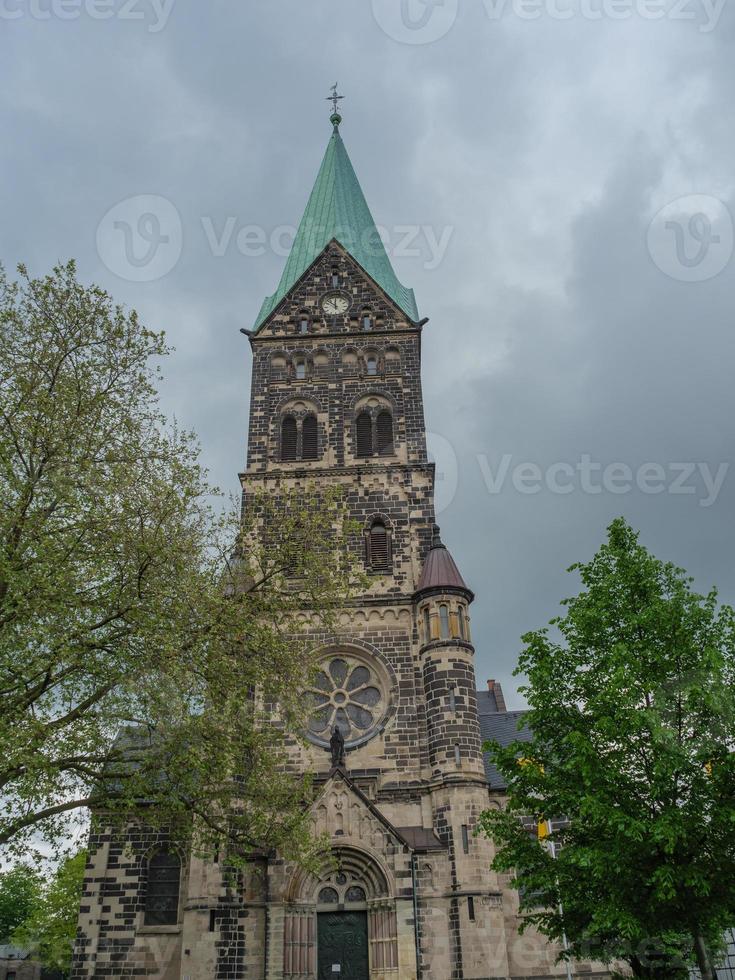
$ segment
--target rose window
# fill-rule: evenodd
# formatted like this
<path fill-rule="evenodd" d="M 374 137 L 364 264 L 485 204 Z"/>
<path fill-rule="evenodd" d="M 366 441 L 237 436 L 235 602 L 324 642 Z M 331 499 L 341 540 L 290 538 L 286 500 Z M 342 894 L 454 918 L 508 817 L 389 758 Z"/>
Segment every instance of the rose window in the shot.
<path fill-rule="evenodd" d="M 333 655 L 322 662 L 308 692 L 311 708 L 308 725 L 308 735 L 319 744 L 328 744 L 334 727 L 338 726 L 347 745 L 354 745 L 371 736 L 384 718 L 387 710 L 386 684 L 384 678 L 378 674 L 377 666 L 355 657 Z"/>

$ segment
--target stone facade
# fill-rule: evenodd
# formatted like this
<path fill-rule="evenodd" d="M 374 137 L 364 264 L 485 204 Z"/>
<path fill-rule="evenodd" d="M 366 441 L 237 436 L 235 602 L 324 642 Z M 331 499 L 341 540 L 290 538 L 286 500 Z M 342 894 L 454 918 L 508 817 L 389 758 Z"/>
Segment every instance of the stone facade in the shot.
<path fill-rule="evenodd" d="M 469 610 L 473 595 L 461 579 L 448 553 L 425 575 L 430 552 L 443 547 L 434 528 L 434 470 L 427 457 L 420 373 L 422 325 L 409 320 L 337 241 L 333 239 L 250 341 L 254 359 L 247 466 L 241 477 L 245 508 L 254 493 L 315 485 L 343 487 L 351 514 L 362 530 L 352 543 L 370 573 L 370 588 L 341 613 L 337 635 L 312 634 L 324 664 L 313 698 L 310 748 L 294 747 L 293 766 L 315 774 L 318 791 L 312 810 L 313 830 L 330 835 L 333 847 L 319 874 L 308 874 L 275 856 L 232 878 L 219 864 L 181 856 L 178 902 L 167 923 L 145 924 L 146 894 L 151 885 L 151 859 L 163 842 L 137 831 L 121 842 L 102 831 L 92 837 L 73 978 L 147 976 L 159 980 L 352 978 L 356 980 L 470 980 L 565 977 L 567 969 L 554 964 L 557 951 L 534 933 L 519 935 L 518 899 L 505 878 L 492 872 L 493 844 L 473 834 L 481 811 L 502 804 L 502 787 L 490 787 L 483 760 Z M 333 768 L 328 743 L 334 723 L 343 730 L 347 765 Z M 336 290 L 346 301 L 346 312 L 327 316 L 321 309 L 322 297 Z M 607 976 L 589 964 L 577 964 L 574 975 Z M 317 445 L 307 452 L 309 418 L 316 419 Z M 497 687 L 494 705 L 500 711 L 503 696 Z"/>

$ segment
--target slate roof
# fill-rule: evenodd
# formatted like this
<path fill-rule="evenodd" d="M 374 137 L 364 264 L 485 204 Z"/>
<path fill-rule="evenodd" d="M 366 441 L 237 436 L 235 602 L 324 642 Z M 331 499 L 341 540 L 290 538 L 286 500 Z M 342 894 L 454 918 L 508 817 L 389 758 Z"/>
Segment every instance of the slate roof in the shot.
<path fill-rule="evenodd" d="M 30 957 L 30 953 L 28 949 L 8 944 L 0 945 L 0 960 L 25 960 Z"/>
<path fill-rule="evenodd" d="M 335 120 L 333 132 L 279 284 L 274 294 L 264 300 L 254 326 L 255 333 L 332 240 L 339 242 L 378 285 L 414 323 L 419 319 L 414 292 L 401 284 L 395 274 L 339 132 L 338 124 Z"/>
<path fill-rule="evenodd" d="M 515 741 L 530 742 L 531 734 L 527 727 L 522 727 L 518 730 L 519 720 L 523 719 L 527 712 L 523 711 L 498 711 L 495 693 L 491 691 L 477 691 L 477 698 L 481 737 L 483 741 L 496 741 L 505 747 Z M 498 790 L 505 789 L 506 785 L 504 778 L 490 760 L 486 753 L 484 760 L 485 772 L 491 789 Z"/>

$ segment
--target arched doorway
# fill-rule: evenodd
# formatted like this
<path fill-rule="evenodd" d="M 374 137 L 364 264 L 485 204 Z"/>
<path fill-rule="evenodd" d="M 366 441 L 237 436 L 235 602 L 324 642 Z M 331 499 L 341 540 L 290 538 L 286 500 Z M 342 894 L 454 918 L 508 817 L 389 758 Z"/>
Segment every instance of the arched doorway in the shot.
<path fill-rule="evenodd" d="M 284 977 L 314 976 L 319 980 L 370 980 L 370 976 L 397 969 L 398 957 L 395 903 L 386 873 L 374 857 L 354 847 L 339 847 L 324 855 L 322 866 L 314 875 L 299 871 L 292 880 L 290 890 L 291 906 L 284 923 Z"/>

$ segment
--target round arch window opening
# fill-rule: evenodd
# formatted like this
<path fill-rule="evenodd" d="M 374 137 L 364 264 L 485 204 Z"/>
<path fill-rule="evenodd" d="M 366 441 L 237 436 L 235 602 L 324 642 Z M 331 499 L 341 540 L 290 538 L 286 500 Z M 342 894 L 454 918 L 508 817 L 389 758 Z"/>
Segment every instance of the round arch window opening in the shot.
<path fill-rule="evenodd" d="M 316 673 L 307 692 L 310 706 L 307 734 L 311 741 L 324 746 L 328 745 L 334 726 L 339 727 L 348 747 L 362 743 L 375 735 L 385 719 L 389 706 L 389 683 L 384 667 L 373 660 L 345 653 L 332 653 L 319 661 Z"/>

